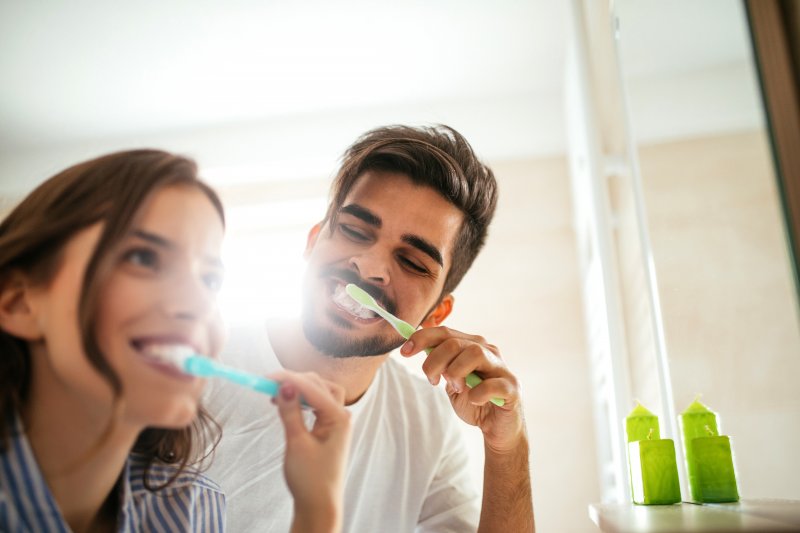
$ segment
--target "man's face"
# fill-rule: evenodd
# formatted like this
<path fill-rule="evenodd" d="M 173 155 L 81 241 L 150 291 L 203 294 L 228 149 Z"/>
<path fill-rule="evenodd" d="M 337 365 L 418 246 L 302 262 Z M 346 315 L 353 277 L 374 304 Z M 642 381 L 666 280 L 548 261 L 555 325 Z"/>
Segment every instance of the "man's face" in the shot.
<path fill-rule="evenodd" d="M 431 187 L 415 185 L 405 174 L 371 170 L 364 173 L 358 178 L 339 210 L 336 223 L 327 222 L 309 242 L 306 252 L 308 262 L 304 282 L 303 325 L 306 337 L 321 352 L 337 357 L 382 355 L 399 346 L 404 340 L 387 322 L 373 314 L 354 313 L 344 290 L 346 283 L 355 283 L 368 292 L 388 311 L 415 326 L 421 324 L 438 302 L 450 265 L 454 243 L 463 219 L 463 213 Z"/>

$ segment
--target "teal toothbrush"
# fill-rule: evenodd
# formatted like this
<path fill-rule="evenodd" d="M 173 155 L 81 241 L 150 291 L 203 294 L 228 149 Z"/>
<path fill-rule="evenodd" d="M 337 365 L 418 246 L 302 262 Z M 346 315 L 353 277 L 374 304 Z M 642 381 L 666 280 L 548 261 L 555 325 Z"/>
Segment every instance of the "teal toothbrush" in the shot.
<path fill-rule="evenodd" d="M 173 365 L 184 373 L 200 377 L 210 377 L 221 378 L 261 393 L 276 397 L 280 388 L 279 382 L 220 363 L 209 358 L 195 353 L 191 349 L 180 347 L 171 347 L 155 350 L 154 355 L 160 359 Z M 301 404 L 304 408 L 309 406 L 301 397 Z"/>
<path fill-rule="evenodd" d="M 396 317 L 381 307 L 370 294 L 354 284 L 347 284 L 345 288 L 348 295 L 361 305 L 376 313 L 385 320 L 402 336 L 407 339 L 417 330 L 412 325 Z M 472 388 L 482 382 L 482 379 L 474 373 L 471 373 L 466 376 L 465 381 L 468 387 Z M 500 398 L 492 398 L 491 402 L 498 406 L 504 406 L 504 399 Z M 432 349 L 426 348 L 425 352 L 429 354 Z"/>

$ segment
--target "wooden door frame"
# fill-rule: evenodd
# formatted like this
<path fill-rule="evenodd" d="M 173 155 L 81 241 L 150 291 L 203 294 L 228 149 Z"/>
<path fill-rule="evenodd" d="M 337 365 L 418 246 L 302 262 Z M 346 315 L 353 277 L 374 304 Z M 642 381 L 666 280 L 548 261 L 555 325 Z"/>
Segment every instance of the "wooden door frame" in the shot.
<path fill-rule="evenodd" d="M 800 22 L 800 0 L 744 0 L 753 48 L 759 75 L 759 80 L 767 121 L 777 179 L 785 216 L 789 247 L 794 273 L 796 290 L 800 302 L 800 87 L 800 73 L 797 68 L 800 63 Z"/>

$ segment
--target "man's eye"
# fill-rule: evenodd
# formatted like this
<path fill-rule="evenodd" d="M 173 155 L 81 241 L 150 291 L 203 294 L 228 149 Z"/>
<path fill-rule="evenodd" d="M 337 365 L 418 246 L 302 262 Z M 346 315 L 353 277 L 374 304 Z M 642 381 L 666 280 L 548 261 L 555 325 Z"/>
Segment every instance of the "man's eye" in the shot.
<path fill-rule="evenodd" d="M 147 248 L 135 248 L 128 251 L 124 256 L 124 261 L 135 266 L 153 269 L 158 268 L 159 259 L 157 251 Z"/>
<path fill-rule="evenodd" d="M 428 273 L 428 271 L 425 267 L 420 265 L 414 261 L 402 256 L 399 259 L 403 265 L 417 273 L 424 274 Z"/>
<path fill-rule="evenodd" d="M 347 237 L 357 241 L 364 241 L 368 239 L 367 235 L 359 230 L 347 225 L 343 224 L 339 226 L 341 230 Z"/>

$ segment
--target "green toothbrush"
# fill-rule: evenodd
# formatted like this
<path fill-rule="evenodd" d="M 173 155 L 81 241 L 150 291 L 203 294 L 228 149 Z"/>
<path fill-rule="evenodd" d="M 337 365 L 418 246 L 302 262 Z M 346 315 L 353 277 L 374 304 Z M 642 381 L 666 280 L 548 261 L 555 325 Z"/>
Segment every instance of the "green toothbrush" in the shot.
<path fill-rule="evenodd" d="M 354 284 L 347 284 L 345 288 L 348 295 L 360 304 L 374 312 L 384 319 L 401 335 L 407 339 L 417 330 L 412 325 L 396 317 L 381 307 L 370 294 Z M 482 379 L 474 373 L 471 373 L 466 376 L 465 381 L 468 387 L 472 388 L 482 382 Z M 504 399 L 500 398 L 492 398 L 491 402 L 498 406 L 504 406 Z M 426 347 L 425 352 L 429 354 L 431 349 Z"/>

